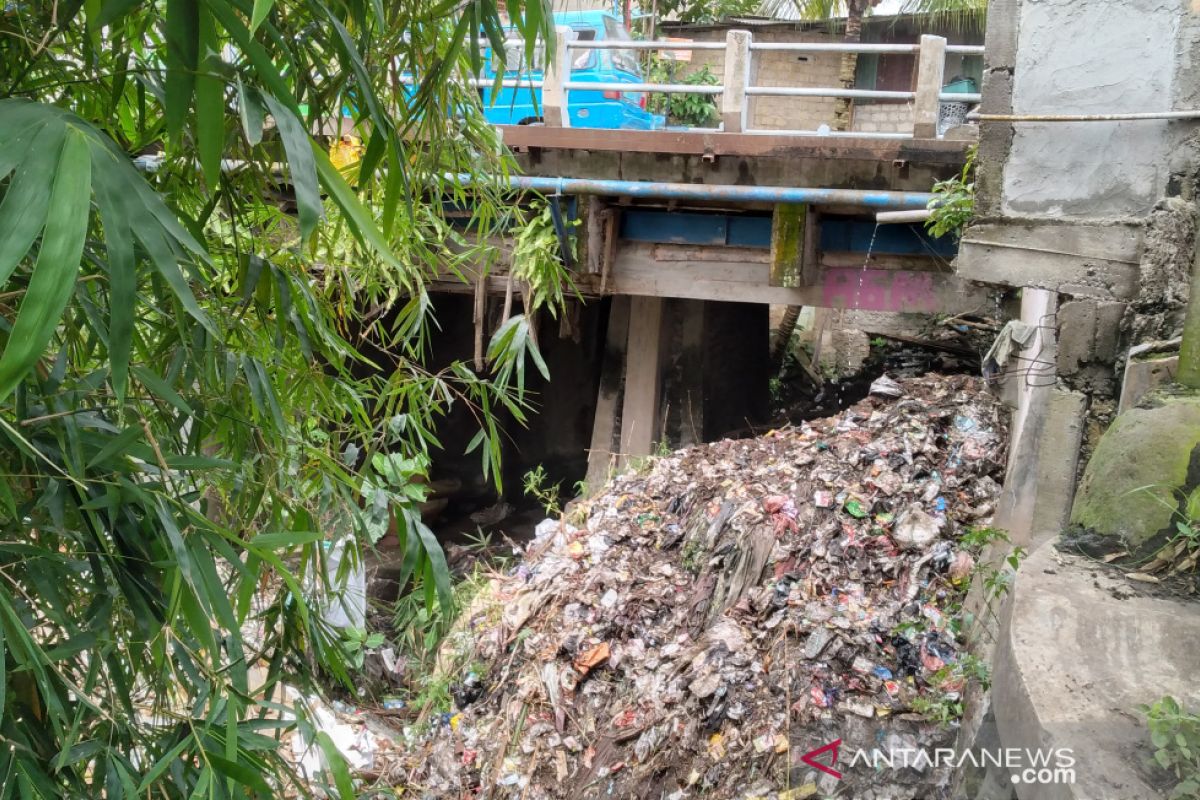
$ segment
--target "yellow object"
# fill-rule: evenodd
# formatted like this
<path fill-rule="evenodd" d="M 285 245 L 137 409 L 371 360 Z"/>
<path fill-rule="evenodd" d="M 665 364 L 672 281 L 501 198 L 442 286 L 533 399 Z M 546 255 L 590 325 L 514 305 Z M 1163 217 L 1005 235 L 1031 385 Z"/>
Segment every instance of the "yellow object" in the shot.
<path fill-rule="evenodd" d="M 357 137 L 348 135 L 343 135 L 330 146 L 330 161 L 337 169 L 341 170 L 360 161 L 365 148 Z"/>
<path fill-rule="evenodd" d="M 450 718 L 449 722 L 451 727 L 453 731 L 457 731 L 462 718 L 462 714 L 455 714 Z"/>

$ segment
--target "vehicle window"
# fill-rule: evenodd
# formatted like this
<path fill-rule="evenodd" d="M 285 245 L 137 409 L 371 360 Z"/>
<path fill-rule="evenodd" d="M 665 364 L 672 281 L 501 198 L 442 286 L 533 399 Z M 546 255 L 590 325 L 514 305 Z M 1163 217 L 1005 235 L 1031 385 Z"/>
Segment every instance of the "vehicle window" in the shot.
<path fill-rule="evenodd" d="M 583 69 L 594 68 L 596 61 L 596 50 L 583 50 L 581 51 L 574 51 L 574 58 L 572 64 L 572 69 Z M 596 39 L 597 30 L 588 28 L 586 29 L 575 29 L 577 41 L 592 41 Z"/>
<path fill-rule="evenodd" d="M 500 53 L 493 51 L 491 67 L 492 72 L 519 72 L 538 71 L 543 69 L 544 61 L 544 43 L 539 41 L 535 48 L 532 64 L 525 64 L 525 44 L 522 40 L 514 39 L 506 39 L 504 45 L 503 60 L 500 56 Z"/>
<path fill-rule="evenodd" d="M 623 49 L 608 50 L 613 68 L 640 76 L 640 69 L 637 57 L 633 50 Z M 604 21 L 607 39 L 621 41 L 632 41 L 629 33 L 619 21 L 612 17 L 604 17 Z"/>

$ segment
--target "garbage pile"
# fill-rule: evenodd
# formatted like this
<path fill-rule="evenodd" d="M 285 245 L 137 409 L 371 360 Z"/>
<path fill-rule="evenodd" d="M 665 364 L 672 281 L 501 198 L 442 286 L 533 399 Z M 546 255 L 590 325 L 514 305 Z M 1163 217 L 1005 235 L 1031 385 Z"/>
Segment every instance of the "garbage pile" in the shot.
<path fill-rule="evenodd" d="M 618 477 L 586 509 L 586 521 L 545 524 L 524 561 L 475 605 L 447 644 L 445 667 L 456 671 L 452 691 L 457 706 L 411 735 L 403 773 L 410 793 L 423 797 L 566 798 L 801 798 L 830 795 L 860 798 L 933 798 L 943 791 L 949 772 L 909 754 L 893 768 L 869 764 L 866 754 L 949 746 L 954 731 L 930 709 L 955 716 L 965 651 L 956 616 L 972 569 L 972 557 L 959 541 L 965 531 L 987 525 L 1000 489 L 1006 443 L 1001 411 L 977 378 L 960 375 L 876 380 L 869 397 L 837 416 L 747 439 L 704 444 L 655 459 Z"/>

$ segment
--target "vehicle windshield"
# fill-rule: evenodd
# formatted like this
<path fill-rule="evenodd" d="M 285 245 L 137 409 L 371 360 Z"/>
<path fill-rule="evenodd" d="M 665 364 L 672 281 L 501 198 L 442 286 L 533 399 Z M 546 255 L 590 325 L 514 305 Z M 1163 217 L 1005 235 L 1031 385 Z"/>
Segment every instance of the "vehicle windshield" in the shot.
<path fill-rule="evenodd" d="M 520 72 L 539 71 L 543 69 L 545 61 L 545 47 L 543 42 L 539 40 L 536 45 L 531 63 L 526 63 L 525 57 L 526 51 L 524 40 L 516 39 L 505 39 L 503 54 L 493 51 L 491 69 L 493 73 L 504 72 Z"/>
<path fill-rule="evenodd" d="M 505 39 L 502 63 L 499 52 L 493 52 L 491 67 L 492 72 L 520 72 L 541 71 L 544 66 L 545 45 L 541 40 L 536 45 L 533 62 L 527 66 L 524 62 L 525 54 L 525 42 L 518 39 Z M 592 50 L 573 51 L 572 69 L 585 69 L 595 66 L 595 57 L 596 51 Z M 596 29 L 575 29 L 576 41 L 591 41 L 596 39 Z"/>
<path fill-rule="evenodd" d="M 640 68 L 635 52 L 630 49 L 617 49 L 608 51 L 613 68 L 636 75 L 640 75 Z M 631 41 L 631 37 L 623 25 L 616 19 L 612 17 L 605 17 L 604 21 L 607 39 L 618 41 Z"/>

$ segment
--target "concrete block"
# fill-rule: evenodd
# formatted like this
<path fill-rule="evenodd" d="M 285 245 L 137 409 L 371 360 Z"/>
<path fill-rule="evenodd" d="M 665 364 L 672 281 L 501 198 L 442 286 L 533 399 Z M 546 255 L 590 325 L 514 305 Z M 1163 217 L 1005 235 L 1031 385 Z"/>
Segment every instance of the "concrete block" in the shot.
<path fill-rule="evenodd" d="M 971 226 L 964 235 L 956 262 L 960 276 L 987 283 L 1046 288 L 1068 295 L 1109 299 L 1128 299 L 1137 295 L 1143 229 L 1135 225 L 1069 223 L 1063 224 L 1025 219 L 1002 223 L 988 223 Z"/>
<path fill-rule="evenodd" d="M 1013 783 L 1020 800 L 1122 800 L 1163 797 L 1160 788 L 1148 784 L 1143 764 L 1152 754 L 1149 734 L 1136 708 L 1170 694 L 1192 709 L 1200 705 L 1200 693 L 1195 678 L 1195 665 L 1200 662 L 1200 618 L 1190 603 L 1140 595 L 1117 571 L 1056 550 L 1049 541 L 1028 556 L 1017 573 L 1003 615 L 1003 627 L 993 671 L 992 703 L 1002 746 L 1040 750 L 1068 747 L 1075 760 L 1073 782 Z"/>
<path fill-rule="evenodd" d="M 1173 381 L 1178 367 L 1178 355 L 1166 355 L 1144 360 L 1131 360 L 1126 364 L 1118 407 L 1118 413 L 1122 413 L 1128 409 L 1134 407 L 1148 393 L 1159 386 Z"/>
<path fill-rule="evenodd" d="M 1016 62 L 1018 24 L 1020 0 L 991 0 L 987 7 L 985 54 L 986 63 L 989 68 L 1000 67 L 1013 67 Z"/>

